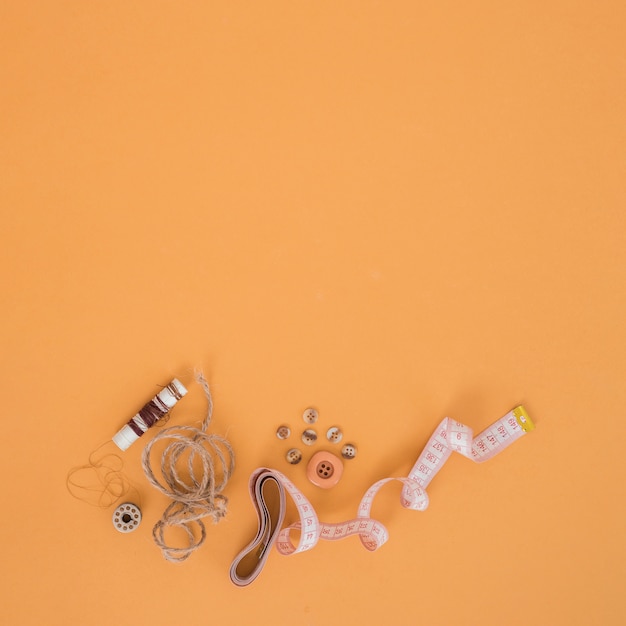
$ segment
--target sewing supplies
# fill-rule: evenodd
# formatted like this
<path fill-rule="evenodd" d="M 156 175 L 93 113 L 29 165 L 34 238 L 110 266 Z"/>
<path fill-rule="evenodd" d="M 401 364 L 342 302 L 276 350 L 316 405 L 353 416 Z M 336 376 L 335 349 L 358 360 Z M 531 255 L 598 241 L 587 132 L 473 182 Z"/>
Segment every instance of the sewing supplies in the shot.
<path fill-rule="evenodd" d="M 77 499 L 96 507 L 107 508 L 113 505 L 132 490 L 137 491 L 123 471 L 123 461 L 118 454 L 109 452 L 102 455 L 99 454 L 105 446 L 112 445 L 110 440 L 95 449 L 89 456 L 87 464 L 69 469 L 66 479 L 66 486 L 70 494 Z"/>
<path fill-rule="evenodd" d="M 318 411 L 314 408 L 308 408 L 303 412 L 302 416 L 305 423 L 311 425 L 317 422 L 319 416 Z"/>
<path fill-rule="evenodd" d="M 301 441 L 307 446 L 313 446 L 319 441 L 316 429 L 308 428 L 301 433 Z M 343 438 L 343 431 L 337 426 L 332 426 L 326 432 L 326 439 L 333 444 L 341 442 Z M 302 417 L 303 421 L 310 425 L 316 423 L 319 418 L 319 413 L 317 409 L 310 407 L 303 412 Z M 288 463 L 293 464 L 298 464 L 302 459 L 302 452 L 296 448 L 292 448 L 287 451 L 285 457 Z M 286 424 L 281 424 L 276 431 L 276 437 L 280 440 L 284 440 L 290 437 L 291 433 L 291 428 Z M 345 444 L 341 450 L 342 456 L 346 459 L 353 459 L 356 455 L 356 446 L 353 444 Z"/>
<path fill-rule="evenodd" d="M 112 521 L 115 529 L 122 533 L 130 533 L 137 529 L 142 519 L 140 507 L 130 502 L 125 502 L 116 508 L 112 517 Z"/>
<path fill-rule="evenodd" d="M 302 453 L 298 448 L 293 448 L 287 451 L 286 458 L 287 462 L 293 465 L 300 463 L 302 459 Z"/>
<path fill-rule="evenodd" d="M 345 444 L 341 449 L 341 454 L 344 459 L 348 460 L 355 459 L 357 452 L 357 447 L 353 444 Z"/>
<path fill-rule="evenodd" d="M 187 390 L 178 379 L 174 379 L 153 398 L 113 436 L 112 441 L 124 452 L 151 427 L 162 418 L 187 394 Z"/>
<path fill-rule="evenodd" d="M 270 553 L 270 549 L 276 542 L 283 523 L 286 507 L 285 489 L 291 488 L 281 483 L 271 470 L 266 470 L 262 468 L 251 475 L 249 482 L 249 489 L 258 519 L 258 530 L 255 537 L 245 549 L 240 553 L 232 564 L 230 570 L 230 577 L 232 582 L 239 587 L 247 586 L 255 580 L 262 570 Z M 295 488 L 289 483 L 293 491 L 289 493 L 295 498 Z"/>
<path fill-rule="evenodd" d="M 339 540 L 352 535 L 358 535 L 364 547 L 373 552 L 388 540 L 389 534 L 384 525 L 370 516 L 373 500 L 380 489 L 389 482 L 397 480 L 403 483 L 400 504 L 410 510 L 424 511 L 429 503 L 426 488 L 451 454 L 456 452 L 478 463 L 491 459 L 534 428 L 533 424 L 524 407 L 519 405 L 475 437 L 471 428 L 446 417 L 434 432 L 406 478 L 386 478 L 378 481 L 367 490 L 360 503 L 356 518 L 340 523 L 320 523 L 313 506 L 285 475 L 274 469 L 260 468 L 252 473 L 249 483 L 250 495 L 257 515 L 259 529 L 252 541 L 235 557 L 230 569 L 230 580 L 239 587 L 247 586 L 257 578 L 265 564 L 271 547 L 275 545 L 280 554 L 289 555 L 312 549 L 320 539 Z M 286 492 L 291 496 L 300 520 L 282 529 L 286 504 Z M 290 541 L 291 530 L 299 531 L 300 537 L 297 547 Z"/>
<path fill-rule="evenodd" d="M 207 413 L 199 428 L 188 426 L 173 426 L 160 431 L 145 447 L 142 458 L 142 465 L 148 481 L 158 490 L 172 500 L 153 529 L 153 538 L 167 560 L 173 562 L 184 562 L 196 550 L 201 547 L 206 538 L 206 529 L 202 519 L 208 517 L 217 522 L 226 515 L 228 499 L 222 492 L 234 470 L 234 453 L 228 440 L 218 435 L 207 433 L 212 418 L 213 402 L 208 383 L 199 371 L 195 378 L 203 388 L 207 402 Z M 167 529 L 178 528 L 184 531 L 188 545 L 181 547 L 171 545 L 165 536 Z M 151 453 L 155 445 L 166 441 L 170 442 L 165 446 L 160 459 L 160 480 L 155 474 L 152 467 Z"/>
<path fill-rule="evenodd" d="M 276 434 L 277 438 L 283 440 L 288 439 L 291 433 L 291 432 L 290 428 L 286 425 L 282 425 L 277 429 Z"/>
<path fill-rule="evenodd" d="M 343 439 L 343 434 L 338 427 L 331 427 L 326 434 L 327 440 L 331 443 L 338 443 Z"/>
<path fill-rule="evenodd" d="M 329 489 L 335 486 L 339 481 L 343 473 L 343 464 L 339 458 L 332 453 L 327 451 L 319 451 L 312 456 L 307 466 L 306 475 L 311 483 L 323 489 Z"/>
<path fill-rule="evenodd" d="M 124 451 L 158 421 L 163 419 L 170 409 L 188 392 L 179 380 L 174 379 L 140 410 L 111 440 L 104 443 L 91 453 L 87 464 L 73 468 L 68 473 L 66 480 L 67 489 L 72 496 L 94 506 L 107 509 L 134 490 L 137 501 L 141 499 L 140 493 L 123 472 L 123 460 L 118 454 L 111 452 L 100 455 L 100 451 L 113 442 L 120 450 Z M 130 532 L 136 529 L 141 519 L 141 512 L 139 506 L 130 502 L 126 502 L 117 508 L 113 515 L 114 527 L 121 532 Z M 132 519 L 126 524 L 117 525 L 121 507 L 130 506 L 134 508 Z"/>
<path fill-rule="evenodd" d="M 303 443 L 308 446 L 312 445 L 316 442 L 318 437 L 316 431 L 313 429 L 306 429 L 302 434 L 301 438 Z"/>
<path fill-rule="evenodd" d="M 334 453 L 323 451 L 314 454 L 308 462 L 306 470 L 306 476 L 312 484 L 325 489 L 329 489 L 338 483 L 343 473 L 343 463 Z M 344 432 L 337 426 L 332 426 L 326 432 L 326 438 L 329 443 L 336 444 L 342 441 Z M 314 446 L 318 440 L 317 432 L 311 428 L 307 428 L 302 432 L 301 439 L 306 446 Z M 303 458 L 303 452 L 297 448 L 290 448 L 285 455 L 287 462 L 293 465 L 299 464 Z M 319 418 L 319 410 L 312 408 L 307 408 L 302 415 L 303 421 L 308 424 L 315 424 Z M 341 454 L 346 461 L 355 458 L 357 452 L 355 444 L 345 444 L 341 449 Z M 281 440 L 287 439 L 292 432 L 288 424 L 283 424 L 276 429 L 276 437 Z"/>

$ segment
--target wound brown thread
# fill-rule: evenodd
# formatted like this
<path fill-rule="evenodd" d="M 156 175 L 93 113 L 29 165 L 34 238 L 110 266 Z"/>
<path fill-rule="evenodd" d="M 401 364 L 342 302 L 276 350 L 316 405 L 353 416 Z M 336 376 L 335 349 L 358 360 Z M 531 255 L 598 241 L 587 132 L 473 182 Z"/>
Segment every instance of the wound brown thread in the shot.
<path fill-rule="evenodd" d="M 122 459 L 118 454 L 110 452 L 99 455 L 102 448 L 112 442 L 105 442 L 91 453 L 86 464 L 72 468 L 66 476 L 66 487 L 72 496 L 93 506 L 109 508 L 132 490 L 136 495 L 135 500 L 140 501 L 140 493 L 122 471 L 123 463 Z M 113 438 L 113 442 L 118 448 L 125 450 L 149 428 L 158 422 L 165 423 L 173 407 L 187 392 L 184 386 L 175 378 L 167 385 L 134 416 Z"/>
<path fill-rule="evenodd" d="M 153 398 L 145 405 L 112 437 L 113 441 L 120 449 L 124 451 L 150 428 L 167 415 L 177 403 L 187 392 L 186 388 L 176 378 L 167 385 Z"/>

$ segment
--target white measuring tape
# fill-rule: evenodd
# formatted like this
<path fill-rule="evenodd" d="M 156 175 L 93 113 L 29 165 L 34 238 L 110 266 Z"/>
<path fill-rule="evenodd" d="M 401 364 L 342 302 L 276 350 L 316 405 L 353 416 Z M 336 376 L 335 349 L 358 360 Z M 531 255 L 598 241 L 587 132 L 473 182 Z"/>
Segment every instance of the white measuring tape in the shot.
<path fill-rule="evenodd" d="M 407 477 L 382 479 L 369 488 L 360 502 L 356 518 L 339 523 L 324 523 L 319 521 L 312 505 L 290 480 L 279 471 L 267 468 L 259 468 L 251 475 L 249 486 L 259 523 L 256 536 L 237 556 L 231 565 L 230 574 L 232 582 L 239 586 L 247 586 L 259 575 L 268 557 L 271 548 L 274 544 L 280 554 L 289 555 L 309 550 L 315 546 L 319 539 L 337 540 L 357 534 L 365 548 L 371 551 L 378 549 L 388 540 L 389 534 L 384 525 L 370 516 L 373 501 L 380 488 L 395 479 L 402 483 L 401 504 L 406 509 L 424 511 L 430 503 L 425 489 L 452 453 L 457 452 L 476 462 L 484 462 L 499 453 L 535 427 L 521 404 L 474 438 L 472 429 L 449 418 L 443 420 L 431 437 Z M 296 505 L 300 520 L 282 529 L 286 505 L 286 492 Z M 297 546 L 292 543 L 290 536 L 291 530 L 299 530 L 300 536 Z"/>

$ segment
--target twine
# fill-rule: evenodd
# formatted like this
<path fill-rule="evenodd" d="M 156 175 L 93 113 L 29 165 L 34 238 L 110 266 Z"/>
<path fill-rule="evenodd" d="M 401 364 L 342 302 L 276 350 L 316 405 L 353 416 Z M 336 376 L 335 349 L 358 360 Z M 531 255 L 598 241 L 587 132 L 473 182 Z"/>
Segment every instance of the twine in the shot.
<path fill-rule="evenodd" d="M 157 489 L 172 500 L 153 529 L 153 538 L 167 560 L 173 562 L 183 562 L 205 542 L 206 530 L 203 519 L 209 517 L 217 524 L 227 512 L 228 499 L 222 493 L 234 469 L 234 453 L 228 440 L 218 435 L 207 433 L 213 413 L 213 403 L 208 383 L 201 372 L 196 372 L 196 380 L 204 390 L 208 405 L 207 414 L 199 429 L 191 426 L 173 426 L 158 433 L 145 447 L 142 458 L 142 465 L 148 481 Z M 160 471 L 163 482 L 158 481 L 153 471 L 150 456 L 153 444 L 166 439 L 170 441 L 161 455 Z M 165 538 L 165 530 L 175 527 L 181 529 L 186 533 L 188 544 L 185 548 L 169 545 Z M 198 477 L 193 463 L 198 460 L 202 463 L 202 472 Z M 179 472 L 178 465 L 185 466 L 184 476 Z"/>

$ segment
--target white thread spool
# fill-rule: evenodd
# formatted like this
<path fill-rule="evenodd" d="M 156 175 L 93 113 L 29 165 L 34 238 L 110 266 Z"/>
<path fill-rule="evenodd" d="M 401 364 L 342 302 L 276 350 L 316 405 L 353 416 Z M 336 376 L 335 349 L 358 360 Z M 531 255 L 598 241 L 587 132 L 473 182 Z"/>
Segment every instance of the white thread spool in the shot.
<path fill-rule="evenodd" d="M 174 379 L 164 388 L 113 436 L 112 441 L 124 452 L 159 419 L 173 408 L 181 398 L 187 394 L 187 390 L 178 379 Z M 149 408 L 150 419 L 141 416 L 141 412 Z"/>

